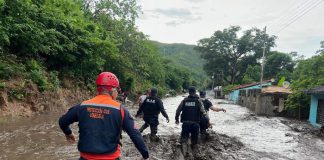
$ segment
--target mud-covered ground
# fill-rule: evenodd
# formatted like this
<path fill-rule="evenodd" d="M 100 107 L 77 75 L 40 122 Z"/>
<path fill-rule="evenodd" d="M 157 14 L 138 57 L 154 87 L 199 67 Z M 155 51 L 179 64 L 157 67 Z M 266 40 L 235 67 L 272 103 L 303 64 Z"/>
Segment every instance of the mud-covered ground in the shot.
<path fill-rule="evenodd" d="M 185 157 L 181 151 L 181 147 L 179 143 L 179 137 L 181 130 L 181 125 L 176 125 L 174 118 L 176 109 L 183 97 L 179 96 L 164 99 L 163 102 L 170 119 L 170 123 L 166 123 L 165 117 L 160 116 L 160 123 L 158 131 L 159 141 L 155 142 L 150 141 L 149 136 L 149 128 L 142 133 L 150 152 L 150 159 L 157 160 L 172 160 L 170 159 L 189 160 L 240 159 L 265 159 L 282 159 L 315 160 L 324 159 L 324 142 L 319 129 L 313 127 L 306 122 L 302 122 L 276 117 L 260 117 L 255 115 L 244 107 L 224 102 L 218 106 L 226 109 L 227 113 L 217 112 L 210 112 L 209 115 L 213 124 L 213 128 L 208 131 L 210 135 L 207 141 L 199 141 L 198 148 L 192 152 L 189 148 L 189 154 Z M 65 137 L 58 127 L 57 121 L 61 113 L 51 113 L 30 118 L 0 119 L 0 160 L 6 160 L 19 159 L 30 160 L 79 159 L 79 154 L 76 148 L 76 144 L 71 145 L 65 141 Z M 142 158 L 125 132 L 123 133 L 122 159 L 131 160 Z M 135 120 L 139 127 L 143 124 L 142 119 L 139 118 Z M 71 126 L 75 134 L 77 134 L 77 123 Z M 137 108 L 129 105 L 129 108 L 134 115 Z M 216 104 L 223 100 L 216 100 L 212 99 L 212 103 Z"/>

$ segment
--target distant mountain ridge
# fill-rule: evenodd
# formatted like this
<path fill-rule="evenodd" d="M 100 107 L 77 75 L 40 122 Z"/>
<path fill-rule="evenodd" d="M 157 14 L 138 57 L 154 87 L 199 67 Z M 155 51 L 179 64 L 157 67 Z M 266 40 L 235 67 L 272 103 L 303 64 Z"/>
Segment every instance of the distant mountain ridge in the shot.
<path fill-rule="evenodd" d="M 203 69 L 203 64 L 204 66 L 205 62 L 200 56 L 202 54 L 194 50 L 195 45 L 184 44 L 180 43 L 167 44 L 154 41 L 154 42 L 159 48 L 161 54 L 165 57 L 171 60 L 180 66 L 184 67 L 193 73 L 193 79 L 199 82 L 202 82 L 208 77 Z"/>

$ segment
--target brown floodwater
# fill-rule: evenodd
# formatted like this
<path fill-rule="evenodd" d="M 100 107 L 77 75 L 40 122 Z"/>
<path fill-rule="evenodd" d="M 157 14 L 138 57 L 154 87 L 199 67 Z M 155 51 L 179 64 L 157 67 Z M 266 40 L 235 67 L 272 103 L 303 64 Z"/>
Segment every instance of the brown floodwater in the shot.
<path fill-rule="evenodd" d="M 176 125 L 174 119 L 176 109 L 183 97 L 179 96 L 164 99 L 163 102 L 170 119 L 170 123 L 167 123 L 163 116 L 160 116 L 160 122 L 158 134 L 161 138 L 161 142 L 151 142 L 144 135 L 144 138 L 149 147 L 150 151 L 151 159 L 199 159 L 202 157 L 206 159 L 281 159 L 319 160 L 324 159 L 324 141 L 312 135 L 302 133 L 294 131 L 288 126 L 281 122 L 290 120 L 276 117 L 269 118 L 265 117 L 254 116 L 247 108 L 236 105 L 228 104 L 221 104 L 218 106 L 227 109 L 227 113 L 217 112 L 209 112 L 211 122 L 215 125 L 212 129 L 213 137 L 206 145 L 200 144 L 197 155 L 203 155 L 199 158 L 181 158 L 178 147 L 178 141 L 181 130 L 181 125 Z M 1 118 L 0 123 L 0 160 L 15 160 L 19 159 L 26 160 L 54 160 L 79 159 L 79 154 L 75 144 L 71 144 L 67 143 L 63 134 L 59 128 L 57 123 L 58 119 L 62 113 L 49 113 L 27 118 Z M 140 155 L 136 150 L 127 135 L 123 133 L 123 137 L 122 159 L 140 159 Z M 77 123 L 71 126 L 77 136 Z M 214 104 L 223 100 L 211 99 Z M 136 119 L 138 126 L 142 124 L 141 119 Z M 142 133 L 145 135 L 149 133 L 149 128 Z M 137 109 L 131 109 L 133 113 Z"/>

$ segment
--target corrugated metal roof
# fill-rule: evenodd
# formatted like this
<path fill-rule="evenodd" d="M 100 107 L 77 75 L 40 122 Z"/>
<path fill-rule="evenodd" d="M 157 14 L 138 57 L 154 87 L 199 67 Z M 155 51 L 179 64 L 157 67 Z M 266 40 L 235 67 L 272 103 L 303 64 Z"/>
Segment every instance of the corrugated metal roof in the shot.
<path fill-rule="evenodd" d="M 281 87 L 277 86 L 268 86 L 270 87 L 263 88 L 261 92 L 264 93 L 284 93 L 289 94 L 293 92 L 288 88 Z"/>
<path fill-rule="evenodd" d="M 244 84 L 239 86 L 233 89 L 234 90 L 236 90 L 249 87 L 253 86 L 260 85 L 260 82 L 254 82 L 256 83 Z M 266 80 L 262 82 L 263 84 L 266 83 L 271 82 L 271 80 Z"/>
<path fill-rule="evenodd" d="M 310 94 L 324 94 L 324 86 L 319 86 L 312 89 L 306 90 L 303 92 Z"/>

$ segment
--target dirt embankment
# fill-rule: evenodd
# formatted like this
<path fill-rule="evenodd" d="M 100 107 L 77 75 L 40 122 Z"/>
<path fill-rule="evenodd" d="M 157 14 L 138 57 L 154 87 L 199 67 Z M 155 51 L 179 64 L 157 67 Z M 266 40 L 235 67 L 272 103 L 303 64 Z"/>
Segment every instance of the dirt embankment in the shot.
<path fill-rule="evenodd" d="M 67 108 L 93 96 L 91 92 L 80 89 L 58 89 L 55 91 L 50 91 L 40 92 L 35 85 L 31 84 L 21 90 L 23 98 L 19 100 L 15 98 L 12 98 L 12 91 L 9 89 L 4 89 L 0 90 L 0 116 L 20 116 L 29 117 L 36 114 L 52 111 L 61 111 Z"/>

